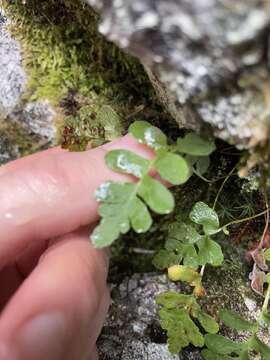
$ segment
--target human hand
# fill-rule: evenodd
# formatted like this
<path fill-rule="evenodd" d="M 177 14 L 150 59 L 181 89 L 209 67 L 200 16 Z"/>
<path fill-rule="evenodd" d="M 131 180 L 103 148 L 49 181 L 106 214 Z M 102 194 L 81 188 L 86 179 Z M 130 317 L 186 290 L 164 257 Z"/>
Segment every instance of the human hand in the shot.
<path fill-rule="evenodd" d="M 94 249 L 89 241 L 89 224 L 94 224 L 98 219 L 97 204 L 94 198 L 94 192 L 100 184 L 107 180 L 124 181 L 134 181 L 131 176 L 114 173 L 107 168 L 104 159 L 106 152 L 112 149 L 125 148 L 147 157 L 153 156 L 151 150 L 133 140 L 130 135 L 99 148 L 80 153 L 70 153 L 58 148 L 48 150 L 10 163 L 0 168 L 0 312 L 0 360 L 93 360 L 98 358 L 95 345 L 109 306 L 109 295 L 106 285 L 106 279 L 108 267 L 108 251 Z"/>

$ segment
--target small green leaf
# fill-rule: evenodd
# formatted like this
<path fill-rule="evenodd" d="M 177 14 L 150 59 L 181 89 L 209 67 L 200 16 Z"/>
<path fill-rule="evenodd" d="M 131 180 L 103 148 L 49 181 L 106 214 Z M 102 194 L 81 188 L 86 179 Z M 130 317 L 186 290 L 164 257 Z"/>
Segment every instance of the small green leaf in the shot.
<path fill-rule="evenodd" d="M 195 168 L 198 174 L 200 175 L 204 175 L 208 169 L 210 164 L 210 160 L 209 156 L 206 156 L 202 157 L 198 157 L 196 162 L 195 164 Z"/>
<path fill-rule="evenodd" d="M 198 312 L 197 316 L 198 320 L 202 326 L 205 330 L 207 332 L 211 334 L 215 334 L 219 331 L 219 327 L 218 323 L 214 320 L 215 319 L 203 311 L 202 310 Z"/>
<path fill-rule="evenodd" d="M 193 207 L 193 208 L 190 214 L 190 219 L 197 224 L 203 225 L 204 231 L 207 234 L 212 234 L 216 233 L 219 228 L 219 221 L 217 213 L 211 208 L 206 204 L 202 202 L 197 202 Z"/>
<path fill-rule="evenodd" d="M 229 355 L 233 353 L 240 354 L 244 348 L 245 350 L 245 343 L 237 343 L 221 335 L 213 334 L 208 334 L 206 335 L 205 336 L 205 343 L 209 350 L 216 353 L 223 355 Z"/>
<path fill-rule="evenodd" d="M 200 347 L 204 346 L 204 338 L 202 334 L 200 333 L 199 329 L 192 320 L 187 312 L 185 311 L 182 316 L 182 320 L 185 326 L 185 330 L 191 344 L 192 344 L 197 347 Z"/>
<path fill-rule="evenodd" d="M 199 260 L 198 255 L 195 249 L 194 245 L 183 245 L 182 250 L 182 254 L 184 259 L 183 261 L 183 265 L 192 267 L 196 270 L 199 265 Z"/>
<path fill-rule="evenodd" d="M 207 349 L 204 349 L 201 353 L 204 359 L 207 360 L 235 360 L 239 358 L 231 357 L 232 356 L 218 354 L 214 352 Z"/>
<path fill-rule="evenodd" d="M 198 156 L 186 155 L 185 158 L 191 168 L 193 168 L 197 174 L 198 175 L 202 175 L 208 170 L 210 163 L 210 157 L 208 156 Z"/>
<path fill-rule="evenodd" d="M 197 245 L 199 249 L 198 253 L 199 263 L 200 265 L 204 265 L 208 263 L 214 266 L 217 266 L 221 265 L 224 260 L 224 256 L 223 255 L 222 250 L 219 244 L 211 239 L 207 236 L 205 236 L 197 242 Z"/>
<path fill-rule="evenodd" d="M 189 179 L 190 175 L 190 170 L 188 165 L 185 159 L 181 156 L 176 154 L 170 153 L 165 153 L 157 158 L 154 165 L 155 168 L 163 179 L 169 182 L 174 185 L 179 185 L 185 183 Z"/>
<path fill-rule="evenodd" d="M 168 343 L 169 352 L 177 354 L 185 347 L 188 346 L 190 342 L 186 333 L 184 325 L 182 322 L 182 315 L 183 309 L 168 309 L 164 308 L 159 311 L 160 323 L 162 328 L 167 331 Z"/>
<path fill-rule="evenodd" d="M 259 339 L 255 336 L 254 337 L 252 341 L 251 346 L 251 347 L 263 356 L 264 360 L 269 360 L 270 358 L 270 347 L 269 347 L 265 344 Z"/>
<path fill-rule="evenodd" d="M 265 310 L 262 314 L 262 318 L 265 323 L 265 324 L 270 326 L 270 316 Z"/>
<path fill-rule="evenodd" d="M 171 225 L 169 229 L 169 235 L 168 233 L 169 238 L 173 238 L 181 241 L 184 243 L 193 244 L 197 242 L 202 236 L 198 233 L 194 227 L 194 226 L 187 224 L 183 222 L 176 222 L 172 224 Z"/>
<path fill-rule="evenodd" d="M 196 156 L 207 156 L 211 154 L 216 148 L 214 143 L 213 141 L 205 140 L 195 133 L 189 133 L 183 138 L 178 138 L 177 141 L 177 150 L 180 152 L 191 155 Z"/>
<path fill-rule="evenodd" d="M 168 214 L 173 210 L 174 206 L 174 198 L 171 192 L 163 185 L 158 181 L 154 179 L 149 176 L 145 176 L 143 181 L 140 185 L 138 189 L 138 193 L 147 204 L 152 210 L 159 214 Z"/>
<path fill-rule="evenodd" d="M 226 326 L 228 326 L 233 329 L 242 331 L 252 331 L 256 328 L 256 324 L 251 322 L 244 319 L 238 314 L 229 310 L 224 309 L 220 311 L 219 316 L 220 314 L 220 319 L 223 321 Z"/>
<path fill-rule="evenodd" d="M 120 234 L 120 230 L 117 223 L 112 219 L 108 219 L 110 220 L 101 220 L 100 224 L 97 226 L 91 235 L 91 239 L 93 244 L 96 248 L 101 248 L 109 246 L 118 238 Z"/>
<path fill-rule="evenodd" d="M 161 325 L 164 330 L 168 330 L 170 332 L 170 328 L 174 327 L 174 333 L 178 330 L 186 340 L 184 345 L 186 346 L 190 343 L 198 347 L 202 347 L 204 344 L 204 339 L 198 328 L 195 324 L 191 319 L 186 309 L 161 309 L 159 313 L 160 315 L 165 321 L 161 321 Z M 168 332 L 169 342 L 170 340 L 170 336 Z"/>
<path fill-rule="evenodd" d="M 188 346 L 191 342 L 194 346 L 201 347 L 204 345 L 204 338 L 199 329 L 190 316 L 189 310 L 196 302 L 194 296 L 190 295 L 180 294 L 172 291 L 157 296 L 156 301 L 159 304 L 164 306 L 159 312 L 161 327 L 167 331 L 169 350 L 173 353 L 179 353 L 183 347 Z"/>
<path fill-rule="evenodd" d="M 269 284 L 270 286 L 270 272 L 266 274 L 264 278 L 264 282 Z"/>
<path fill-rule="evenodd" d="M 100 187 L 96 190 L 95 195 L 96 200 L 99 202 L 109 201 L 110 203 L 114 203 L 118 204 L 124 201 L 126 201 L 126 199 L 130 197 L 135 190 L 135 184 L 129 183 L 119 184 L 108 181 L 100 185 Z"/>
<path fill-rule="evenodd" d="M 152 148 L 157 149 L 163 148 L 167 146 L 167 138 L 165 134 L 159 129 L 158 128 L 153 126 L 149 123 L 145 121 L 135 121 L 129 128 L 129 133 L 134 137 L 141 143 L 145 144 Z"/>
<path fill-rule="evenodd" d="M 174 252 L 174 251 L 178 252 L 182 252 L 183 243 L 175 238 L 172 238 L 170 237 L 166 240 L 165 245 L 166 250 Z"/>
<path fill-rule="evenodd" d="M 270 249 L 268 249 L 264 252 L 264 256 L 265 260 L 270 261 Z"/>
<path fill-rule="evenodd" d="M 149 161 L 128 150 L 112 150 L 105 156 L 107 166 L 111 169 L 118 172 L 130 174 L 136 177 L 140 178 L 149 171 Z"/>
<path fill-rule="evenodd" d="M 153 260 L 153 264 L 157 269 L 162 270 L 166 269 L 171 266 L 178 264 L 180 264 L 182 260 L 182 255 L 176 254 L 173 252 L 163 249 L 156 254 Z"/>
<path fill-rule="evenodd" d="M 140 233 L 147 231 L 150 227 L 152 223 L 151 215 L 145 205 L 136 195 L 136 184 L 128 183 L 116 183 L 108 182 L 101 185 L 96 192 L 96 198 L 101 204 L 99 208 L 99 213 L 102 218 L 100 224 L 95 229 L 91 236 L 90 236 L 93 243 L 96 248 L 100 248 L 111 245 L 113 241 L 117 239 L 120 234 L 124 234 L 129 231 L 131 225 L 136 232 Z"/>
<path fill-rule="evenodd" d="M 131 223 L 133 229 L 138 233 L 142 233 L 148 231 L 152 224 L 152 219 L 150 214 L 147 208 L 143 202 L 140 199 L 136 198 L 132 201 L 132 206 L 129 212 L 129 216 Z"/>
<path fill-rule="evenodd" d="M 177 307 L 180 305 L 186 305 L 192 303 L 194 300 L 193 296 L 184 294 L 178 293 L 174 291 L 170 291 L 157 295 L 156 298 L 156 303 L 163 306 L 168 309 L 172 309 Z"/>
<path fill-rule="evenodd" d="M 249 352 L 247 348 L 246 350 L 242 351 L 242 352 L 239 357 L 238 360 L 248 360 L 250 359 L 249 354 Z"/>
<path fill-rule="evenodd" d="M 181 222 L 175 222 L 170 225 L 168 234 L 168 238 L 165 243 L 165 247 L 168 252 L 173 254 L 172 257 L 173 257 L 177 254 L 179 261 L 171 264 L 172 265 L 180 264 L 181 260 L 183 260 L 183 265 L 192 267 L 196 270 L 199 265 L 198 255 L 194 244 L 203 237 L 195 230 L 194 226 Z"/>

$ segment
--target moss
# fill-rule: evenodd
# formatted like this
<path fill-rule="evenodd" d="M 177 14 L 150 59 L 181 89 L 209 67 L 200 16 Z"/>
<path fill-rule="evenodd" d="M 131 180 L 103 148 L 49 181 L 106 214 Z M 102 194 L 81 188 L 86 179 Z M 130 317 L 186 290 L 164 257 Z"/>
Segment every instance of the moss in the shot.
<path fill-rule="evenodd" d="M 138 61 L 122 52 L 113 44 L 105 40 L 97 31 L 99 16 L 87 5 L 81 1 L 61 0 L 27 0 L 26 5 L 20 0 L 11 1 L 5 0 L 4 4 L 8 17 L 12 19 L 10 27 L 11 32 L 22 44 L 24 64 L 29 80 L 25 100 L 32 100 L 49 99 L 64 115 L 64 125 L 66 125 L 65 119 L 70 109 L 68 103 L 70 99 L 76 97 L 77 107 L 72 114 L 68 114 L 68 123 L 73 116 L 73 123 L 80 124 L 80 115 L 78 111 L 86 104 L 95 102 L 110 106 L 125 121 L 123 132 L 135 115 L 142 115 L 143 109 L 143 117 L 153 122 L 158 121 L 162 118 L 168 119 L 158 102 L 153 89 L 143 68 Z"/>
<path fill-rule="evenodd" d="M 17 123 L 15 123 L 8 121 L 0 121 L 0 137 L 2 141 L 6 140 L 4 141 L 15 149 L 14 154 L 14 159 L 19 153 L 21 157 L 32 153 L 37 150 L 42 148 L 42 144 L 38 143 L 38 139 L 34 139 L 30 134 Z"/>
<path fill-rule="evenodd" d="M 49 99 L 55 103 L 61 99 L 70 89 L 77 90 L 83 95 L 91 95 L 91 91 L 111 95 L 115 87 L 124 91 L 128 90 L 129 94 L 133 87 L 137 91 L 139 86 L 146 82 L 146 76 L 138 62 L 131 58 L 126 56 L 115 46 L 106 41 L 97 31 L 98 15 L 88 6 L 79 1 L 59 0 L 42 1 L 28 0 L 25 6 L 21 0 L 16 0 L 12 2 L 6 2 L 6 12 L 13 22 L 11 29 L 14 35 L 19 38 L 23 46 L 25 64 L 30 74 L 30 82 L 29 87 L 32 99 L 41 98 Z M 133 82 L 129 82 L 131 76 L 133 76 Z M 144 89 L 149 92 L 145 84 Z"/>

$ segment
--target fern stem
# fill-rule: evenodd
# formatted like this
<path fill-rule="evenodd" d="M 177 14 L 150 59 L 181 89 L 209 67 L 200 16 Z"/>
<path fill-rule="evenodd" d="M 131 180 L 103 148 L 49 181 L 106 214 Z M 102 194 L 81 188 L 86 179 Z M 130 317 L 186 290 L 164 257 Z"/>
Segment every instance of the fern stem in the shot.
<path fill-rule="evenodd" d="M 270 284 L 268 284 L 268 288 L 267 289 L 266 294 L 262 308 L 262 313 L 266 311 L 267 311 L 268 305 L 270 298 Z"/>
<path fill-rule="evenodd" d="M 228 174 L 225 178 L 220 187 L 216 196 L 215 200 L 214 201 L 213 208 L 214 210 L 217 204 L 217 202 L 222 191 L 226 183 L 235 170 L 237 166 L 237 163 Z"/>
<path fill-rule="evenodd" d="M 201 278 L 203 277 L 206 265 L 203 265 L 201 268 L 200 272 Z"/>
<path fill-rule="evenodd" d="M 240 219 L 235 220 L 228 223 L 223 226 L 218 230 L 220 231 L 227 228 L 228 227 L 232 225 L 241 223 L 247 221 L 252 220 L 261 216 L 267 213 L 268 211 L 269 213 L 269 209 L 267 209 L 255 215 L 248 217 Z"/>
<path fill-rule="evenodd" d="M 269 224 L 269 206 L 267 196 L 266 190 L 265 189 L 264 194 L 265 204 L 267 212 L 265 218 L 265 225 L 263 233 L 259 244 L 258 248 L 262 249 L 263 248 L 264 240 L 268 230 Z"/>

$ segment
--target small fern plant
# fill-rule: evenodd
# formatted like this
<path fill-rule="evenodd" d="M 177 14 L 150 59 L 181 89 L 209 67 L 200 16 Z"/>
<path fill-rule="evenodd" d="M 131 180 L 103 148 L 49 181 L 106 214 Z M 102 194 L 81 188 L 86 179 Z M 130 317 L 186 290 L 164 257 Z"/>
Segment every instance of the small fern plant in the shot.
<path fill-rule="evenodd" d="M 223 260 L 222 248 L 211 237 L 221 231 L 227 234 L 230 225 L 247 220 L 242 218 L 220 227 L 218 216 L 214 209 L 202 202 L 198 202 L 193 207 L 189 215 L 189 220 L 185 222 L 176 222 L 171 225 L 165 245 L 165 249 L 159 251 L 152 262 L 159 269 L 168 269 L 169 280 L 185 282 L 194 288 L 192 294 L 184 294 L 168 292 L 156 296 L 156 303 L 161 306 L 159 313 L 161 326 L 167 333 L 169 349 L 172 353 L 179 353 L 182 349 L 190 344 L 199 347 L 205 347 L 202 351 L 202 355 L 205 360 L 250 360 L 252 351 L 260 354 L 262 360 L 270 360 L 270 348 L 260 340 L 258 335 L 261 325 L 270 326 L 270 316 L 267 309 L 270 297 L 270 273 L 266 274 L 264 280 L 267 285 L 264 302 L 257 321 L 252 322 L 245 319 L 230 310 L 222 310 L 219 314 L 220 320 L 227 326 L 235 330 L 248 332 L 249 336 L 242 342 L 236 342 L 217 333 L 219 329 L 217 322 L 202 310 L 198 304 L 199 297 L 207 295 L 202 284 L 202 279 L 206 265 L 218 266 L 222 264 Z M 270 248 L 264 252 L 265 261 L 270 261 Z M 265 211 L 254 216 L 263 215 Z"/>
<path fill-rule="evenodd" d="M 267 288 L 263 304 L 257 319 L 257 321 L 250 321 L 245 319 L 238 314 L 229 310 L 221 310 L 219 316 L 223 323 L 228 327 L 235 330 L 248 332 L 249 334 L 244 341 L 240 342 L 233 341 L 219 334 L 207 334 L 205 337 L 205 344 L 207 348 L 202 351 L 202 355 L 205 360 L 228 360 L 232 359 L 245 360 L 250 360 L 252 352 L 254 352 L 261 355 L 261 359 L 266 360 L 270 360 L 270 347 L 263 342 L 261 340 L 258 335 L 261 327 L 270 326 L 270 315 L 268 311 L 268 305 L 270 297 L 270 273 L 268 272 L 264 277 L 264 282 Z M 265 261 L 270 261 L 270 248 L 264 252 Z"/>
<path fill-rule="evenodd" d="M 170 145 L 166 136 L 161 130 L 145 121 L 136 121 L 129 127 L 129 132 L 139 143 L 147 145 L 155 151 L 155 155 L 150 161 L 128 150 L 119 149 L 108 152 L 105 159 L 108 167 L 114 171 L 131 175 L 137 179 L 137 183 L 124 183 L 106 182 L 99 187 L 95 194 L 96 200 L 100 203 L 99 210 L 101 221 L 92 234 L 91 239 L 95 247 L 100 248 L 111 245 L 121 234 L 125 234 L 132 228 L 135 232 L 140 233 L 148 231 L 152 224 L 151 212 L 159 214 L 168 214 L 174 210 L 174 198 L 170 190 L 156 179 L 150 176 L 151 171 L 155 171 L 164 180 L 173 185 L 180 185 L 185 183 L 194 172 L 202 174 L 206 171 L 209 163 L 209 156 L 215 149 L 214 142 L 203 139 L 194 133 L 188 133 L 184 138 L 178 138 L 176 143 Z"/>
<path fill-rule="evenodd" d="M 197 202 L 193 207 L 186 222 L 176 222 L 171 225 L 165 245 L 165 249 L 160 250 L 155 257 L 153 261 L 154 265 L 159 269 L 168 269 L 168 276 L 170 280 L 186 282 L 193 288 L 193 293 L 188 295 L 169 292 L 157 296 L 156 300 L 157 304 L 162 306 L 159 312 L 161 326 L 167 333 L 169 349 L 172 353 L 179 353 L 185 347 L 191 344 L 197 347 L 203 347 L 205 344 L 205 333 L 212 334 L 216 334 L 219 330 L 218 323 L 209 315 L 202 310 L 198 302 L 199 297 L 207 295 L 202 285 L 203 272 L 207 263 L 216 266 L 221 265 L 224 260 L 222 250 L 219 244 L 211 238 L 215 234 L 222 230 L 217 213 L 205 203 L 201 202 Z M 199 267 L 201 271 L 198 272 Z"/>
<path fill-rule="evenodd" d="M 184 348 L 191 344 L 197 347 L 202 347 L 205 343 L 204 336 L 199 327 L 198 322 L 205 332 L 211 334 L 216 334 L 219 330 L 219 325 L 211 316 L 204 312 L 198 303 L 195 295 L 182 294 L 171 291 L 157 296 L 156 299 L 157 304 L 161 305 L 162 307 L 159 311 L 161 326 L 167 333 L 168 341 L 168 347 L 171 353 L 178 354 Z"/>

